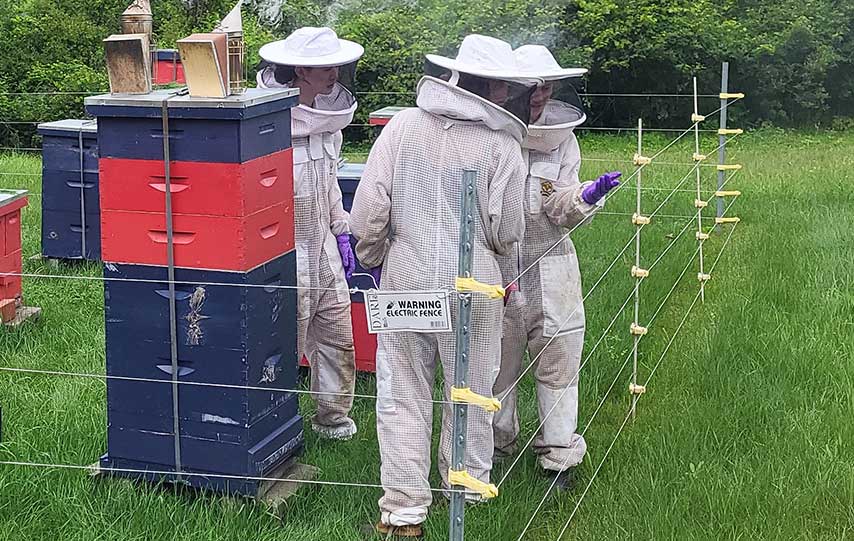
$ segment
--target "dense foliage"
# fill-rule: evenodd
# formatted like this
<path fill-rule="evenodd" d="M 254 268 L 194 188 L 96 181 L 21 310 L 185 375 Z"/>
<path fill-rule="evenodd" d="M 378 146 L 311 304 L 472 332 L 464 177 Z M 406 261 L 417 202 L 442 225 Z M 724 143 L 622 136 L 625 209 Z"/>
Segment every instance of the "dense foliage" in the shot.
<path fill-rule="evenodd" d="M 701 94 L 718 92 L 721 61 L 731 61 L 730 89 L 748 94 L 738 123 L 757 125 L 846 127 L 854 116 L 854 3 L 844 0 L 566 0 L 555 2 L 536 0 L 483 1 L 457 0 L 247 0 L 244 19 L 251 66 L 256 63 L 259 46 L 301 25 L 331 25 L 345 37 L 361 42 L 368 51 L 360 65 L 358 90 L 378 93 L 361 96 L 362 114 L 385 105 L 410 103 L 426 52 L 453 53 L 462 36 L 473 31 L 502 37 L 516 45 L 533 41 L 551 46 L 563 63 L 590 67 L 591 71 L 584 85 L 590 93 L 691 93 L 691 77 L 697 75 Z M 0 0 L 0 120 L 0 139 L 6 145 L 32 145 L 33 127 L 22 123 L 82 115 L 82 96 L 71 94 L 19 95 L 30 92 L 90 92 L 106 88 L 101 39 L 119 30 L 119 16 L 129 0 Z M 156 41 L 160 48 L 173 47 L 175 40 L 193 31 L 207 31 L 228 11 L 234 0 L 153 0 Z M 683 125 L 691 102 L 681 99 L 590 97 L 591 121 L 599 125 L 631 125 L 639 115 L 658 125 Z M 699 109 L 711 110 L 717 105 L 709 99 Z"/>

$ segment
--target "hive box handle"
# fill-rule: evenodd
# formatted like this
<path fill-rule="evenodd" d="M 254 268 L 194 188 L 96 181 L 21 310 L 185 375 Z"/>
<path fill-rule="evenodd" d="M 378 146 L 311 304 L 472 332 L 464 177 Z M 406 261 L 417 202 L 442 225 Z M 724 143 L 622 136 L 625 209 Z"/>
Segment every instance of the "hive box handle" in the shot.
<path fill-rule="evenodd" d="M 274 185 L 278 180 L 278 176 L 277 169 L 274 169 L 267 171 L 261 173 L 261 177 L 260 182 L 264 187 L 270 187 Z"/>
<path fill-rule="evenodd" d="M 191 374 L 195 372 L 195 369 L 192 368 L 179 366 L 178 369 L 178 377 L 182 377 Z M 171 376 L 173 372 L 172 371 L 172 365 L 157 365 L 157 368 L 163 372 Z"/>
<path fill-rule="evenodd" d="M 271 238 L 277 235 L 279 231 L 280 227 L 280 221 L 275 223 L 267 226 L 260 229 L 260 234 L 262 238 L 267 239 Z"/>
<path fill-rule="evenodd" d="M 194 233 L 175 232 L 173 236 L 173 242 L 177 245 L 187 245 L 193 242 L 195 239 L 196 234 Z M 148 235 L 153 242 L 162 244 L 166 244 L 168 241 L 167 235 L 165 231 L 149 230 Z"/>

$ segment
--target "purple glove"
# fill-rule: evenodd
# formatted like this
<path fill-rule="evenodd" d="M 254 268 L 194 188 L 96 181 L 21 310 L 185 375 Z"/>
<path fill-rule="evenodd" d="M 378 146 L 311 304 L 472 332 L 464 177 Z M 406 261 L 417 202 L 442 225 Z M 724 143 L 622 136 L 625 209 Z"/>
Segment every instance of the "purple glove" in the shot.
<path fill-rule="evenodd" d="M 380 280 L 382 272 L 382 265 L 378 266 L 369 270 L 370 275 L 374 278 L 377 288 L 380 284 Z"/>
<path fill-rule="evenodd" d="M 585 188 L 582 193 L 582 199 L 587 203 L 592 205 L 595 204 L 611 190 L 621 184 L 616 180 L 623 174 L 620 172 L 609 172 L 604 174 Z"/>
<path fill-rule="evenodd" d="M 350 241 L 350 234 L 344 233 L 336 236 L 338 248 L 341 257 L 346 279 L 349 280 L 355 270 L 356 266 L 355 258 Z"/>

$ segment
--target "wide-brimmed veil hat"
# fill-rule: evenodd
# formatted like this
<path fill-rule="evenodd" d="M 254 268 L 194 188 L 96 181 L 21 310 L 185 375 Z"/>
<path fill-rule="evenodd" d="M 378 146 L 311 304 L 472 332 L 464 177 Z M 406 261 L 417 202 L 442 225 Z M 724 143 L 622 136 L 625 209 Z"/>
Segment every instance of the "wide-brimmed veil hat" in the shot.
<path fill-rule="evenodd" d="M 523 74 L 515 59 L 511 45 L 505 41 L 487 36 L 473 34 L 465 37 L 455 58 L 432 54 L 426 55 L 427 60 L 437 66 L 455 72 L 491 79 L 496 79 L 528 85 L 533 85 L 542 81 L 539 77 Z"/>
<path fill-rule="evenodd" d="M 513 54 L 521 73 L 530 76 L 538 77 L 546 81 L 551 81 L 569 78 L 574 78 L 581 77 L 589 71 L 585 68 L 563 68 L 555 59 L 547 47 L 540 45 L 523 45 L 515 50 Z"/>
<path fill-rule="evenodd" d="M 266 44 L 260 48 L 259 53 L 262 59 L 273 64 L 292 66 L 319 67 L 329 67 L 346 65 L 356 61 L 364 54 L 364 47 L 354 42 L 339 38 L 331 28 L 325 27 L 303 27 L 293 32 L 287 38 Z"/>

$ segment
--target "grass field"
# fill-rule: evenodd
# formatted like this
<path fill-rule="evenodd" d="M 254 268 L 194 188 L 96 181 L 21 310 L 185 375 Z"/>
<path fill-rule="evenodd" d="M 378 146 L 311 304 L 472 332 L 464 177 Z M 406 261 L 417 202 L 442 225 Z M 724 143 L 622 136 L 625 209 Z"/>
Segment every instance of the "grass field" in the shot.
<path fill-rule="evenodd" d="M 854 133 L 805 134 L 762 131 L 737 138 L 730 149 L 732 160 L 746 165 L 726 186 L 744 193 L 728 212 L 742 217 L 706 288 L 705 304 L 697 303 L 665 356 L 661 357 L 698 291 L 696 259 L 641 342 L 640 382 L 658 366 L 639 405 L 639 416 L 625 426 L 562 539 L 854 539 L 854 174 Z M 0 465 L 0 539 L 29 540 L 159 539 L 358 540 L 360 527 L 377 520 L 377 489 L 310 486 L 289 502 L 282 522 L 251 502 L 212 496 L 193 496 L 117 480 L 93 482 L 84 472 Z M 0 402 L 4 410 L 0 460 L 81 465 L 93 463 L 105 450 L 105 383 L 97 379 L 0 373 Z M 0 366 L 104 373 L 103 290 L 99 281 L 25 279 L 26 302 L 45 308 L 41 321 L 14 332 L 0 331 Z M 629 304 L 581 371 L 581 420 L 590 449 L 575 492 L 548 497 L 524 539 L 556 540 L 627 416 L 629 369 L 620 371 L 631 349 Z M 617 258 L 634 233 L 629 214 L 635 209 L 632 182 L 617 193 L 593 225 L 574 234 L 588 291 L 616 258 L 616 264 L 587 298 L 587 350 L 591 351 L 632 290 L 633 247 Z M 651 264 L 672 241 L 673 245 L 641 287 L 641 324 L 648 322 L 696 250 L 694 223 L 678 238 L 693 210 L 693 193 L 676 192 L 642 236 L 643 267 Z M 516 540 L 549 487 L 528 451 L 510 472 L 510 460 L 495 466 L 494 479 L 509 475 L 497 499 L 467 511 L 467 540 Z M 350 443 L 328 443 L 308 434 L 306 462 L 320 467 L 322 480 L 374 483 L 380 478 L 372 400 L 357 400 L 355 415 L 361 431 Z M 583 133 L 584 179 L 609 169 L 633 170 L 630 160 L 637 142 L 630 136 L 593 136 Z M 682 190 L 695 186 L 689 165 L 654 165 L 644 170 L 644 210 L 651 213 L 689 173 Z M 0 182 L 0 187 L 40 190 L 38 156 L 0 156 Z M 39 253 L 40 199 L 34 195 L 24 215 L 24 257 Z M 61 266 L 56 270 L 39 261 L 26 260 L 24 272 L 100 276 L 97 264 Z M 537 425 L 531 380 L 524 380 L 521 395 L 525 442 Z M 427 523 L 428 540 L 447 539 L 447 505 L 436 505 Z M 690 164 L 694 143 L 686 138 L 658 158 L 667 163 Z M 706 262 L 715 262 L 733 225 L 706 243 Z M 704 190 L 714 190 L 714 168 L 702 168 Z M 373 378 L 364 375 L 357 392 L 374 394 Z M 652 137 L 646 141 L 649 156 L 669 140 Z M 711 152 L 718 142 L 703 139 L 703 151 Z"/>

